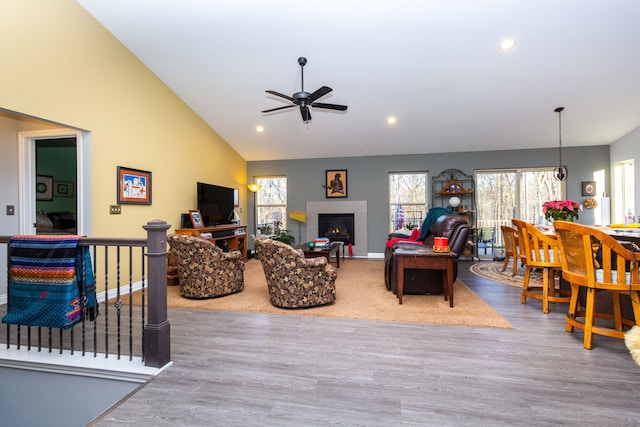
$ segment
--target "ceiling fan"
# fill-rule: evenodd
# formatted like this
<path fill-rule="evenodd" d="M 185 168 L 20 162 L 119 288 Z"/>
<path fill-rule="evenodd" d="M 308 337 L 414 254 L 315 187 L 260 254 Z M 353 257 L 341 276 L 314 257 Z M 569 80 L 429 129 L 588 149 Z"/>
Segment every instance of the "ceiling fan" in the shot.
<path fill-rule="evenodd" d="M 309 107 L 320 108 L 342 111 L 346 111 L 348 106 L 316 102 L 315 101 L 320 98 L 331 92 L 332 88 L 325 86 L 323 86 L 312 93 L 304 92 L 304 67 L 307 63 L 307 59 L 303 57 L 298 58 L 298 63 L 301 67 L 301 91 L 294 93 L 291 97 L 272 90 L 266 90 L 267 93 L 286 99 L 292 102 L 292 104 L 286 106 L 263 110 L 262 113 L 267 113 L 294 107 L 299 106 L 303 122 L 307 122 L 311 121 L 311 116 Z"/>

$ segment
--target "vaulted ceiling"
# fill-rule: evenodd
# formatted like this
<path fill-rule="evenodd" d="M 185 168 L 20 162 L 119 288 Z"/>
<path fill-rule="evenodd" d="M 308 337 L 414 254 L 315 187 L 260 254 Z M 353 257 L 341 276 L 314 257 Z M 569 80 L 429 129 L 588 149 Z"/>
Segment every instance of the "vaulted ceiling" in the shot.
<path fill-rule="evenodd" d="M 557 147 L 559 136 L 557 107 L 562 106 L 562 145 L 569 146 L 611 144 L 640 125 L 640 0 L 398 0 L 394 1 L 296 0 L 77 0 L 247 160 L 289 159 Z M 309 60 L 304 69 L 304 90 L 310 93 L 325 85 L 334 90 L 316 101 L 349 106 L 345 112 L 311 108 L 312 120 L 305 124 L 297 107 L 264 114 L 260 111 L 289 105 L 288 100 L 264 92 L 269 89 L 289 96 L 301 90 L 300 56 Z M 507 36 L 516 40 L 515 47 L 503 52 L 498 46 Z M 386 123 L 389 116 L 397 117 L 394 126 Z"/>

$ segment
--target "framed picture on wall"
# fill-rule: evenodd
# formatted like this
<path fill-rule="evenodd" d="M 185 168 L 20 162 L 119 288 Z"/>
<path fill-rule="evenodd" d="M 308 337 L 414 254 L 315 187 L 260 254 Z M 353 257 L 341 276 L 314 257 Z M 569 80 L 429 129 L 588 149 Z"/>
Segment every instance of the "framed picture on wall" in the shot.
<path fill-rule="evenodd" d="M 594 181 L 583 181 L 582 184 L 582 196 L 594 196 L 596 193 L 596 182 Z"/>
<path fill-rule="evenodd" d="M 54 197 L 73 197 L 74 193 L 74 183 L 66 181 L 57 181 L 57 179 L 54 183 Z"/>
<path fill-rule="evenodd" d="M 152 172 L 118 166 L 117 169 L 117 204 L 135 204 L 152 205 Z"/>
<path fill-rule="evenodd" d="M 53 200 L 53 177 L 44 175 L 36 175 L 36 200 L 49 201 Z"/>
<path fill-rule="evenodd" d="M 347 198 L 347 170 L 327 170 L 325 177 L 325 185 L 323 185 L 326 191 L 326 198 Z"/>

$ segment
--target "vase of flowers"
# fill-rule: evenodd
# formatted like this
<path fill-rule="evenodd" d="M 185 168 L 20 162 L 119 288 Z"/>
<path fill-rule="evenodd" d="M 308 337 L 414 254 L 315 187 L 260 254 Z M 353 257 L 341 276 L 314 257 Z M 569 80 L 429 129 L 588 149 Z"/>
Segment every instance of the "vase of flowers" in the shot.
<path fill-rule="evenodd" d="M 543 204 L 542 209 L 545 216 L 545 219 L 551 222 L 556 220 L 560 220 L 572 222 L 579 218 L 579 210 L 581 209 L 581 205 L 574 201 L 570 200 L 563 200 L 559 201 L 548 201 Z"/>

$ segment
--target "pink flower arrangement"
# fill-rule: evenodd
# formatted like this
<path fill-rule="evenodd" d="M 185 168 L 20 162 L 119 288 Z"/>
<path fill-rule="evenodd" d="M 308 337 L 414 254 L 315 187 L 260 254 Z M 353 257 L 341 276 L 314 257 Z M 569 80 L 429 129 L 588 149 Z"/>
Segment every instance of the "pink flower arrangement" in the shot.
<path fill-rule="evenodd" d="M 549 221 L 561 220 L 573 222 L 579 218 L 579 210 L 581 209 L 581 205 L 574 201 L 570 200 L 564 200 L 560 201 L 548 201 L 543 204 L 542 209 L 546 219 Z"/>

